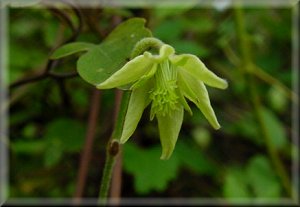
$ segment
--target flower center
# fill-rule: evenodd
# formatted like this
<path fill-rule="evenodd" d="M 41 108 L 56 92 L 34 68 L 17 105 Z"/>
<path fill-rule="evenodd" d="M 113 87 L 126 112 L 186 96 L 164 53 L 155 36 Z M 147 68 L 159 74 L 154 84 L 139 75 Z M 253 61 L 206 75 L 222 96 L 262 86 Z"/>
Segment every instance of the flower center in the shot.
<path fill-rule="evenodd" d="M 152 100 L 151 111 L 150 119 L 152 120 L 154 118 L 155 114 L 161 114 L 164 116 L 170 114 L 170 112 L 176 109 L 178 101 L 178 97 L 176 93 L 177 83 L 176 85 L 177 77 L 177 73 L 176 68 L 172 66 L 168 60 L 167 60 L 160 63 L 154 77 L 155 79 L 155 85 L 154 89 L 150 92 L 150 99 Z"/>

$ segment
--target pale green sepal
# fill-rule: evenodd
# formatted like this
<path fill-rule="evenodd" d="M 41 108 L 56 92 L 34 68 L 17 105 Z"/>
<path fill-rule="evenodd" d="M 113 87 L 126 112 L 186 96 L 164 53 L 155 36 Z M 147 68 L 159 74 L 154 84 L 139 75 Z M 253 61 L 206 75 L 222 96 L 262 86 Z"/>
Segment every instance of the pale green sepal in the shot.
<path fill-rule="evenodd" d="M 157 116 L 159 132 L 162 146 L 162 154 L 160 158 L 161 159 L 165 160 L 169 159 L 172 154 L 173 151 L 178 138 L 178 137 L 181 127 L 183 120 L 184 115 L 184 111 L 183 106 L 179 107 L 175 110 L 173 110 L 171 114 L 163 116 L 164 115 L 159 114 L 155 115 Z"/>
<path fill-rule="evenodd" d="M 208 93 L 205 86 L 203 82 L 198 80 L 184 70 L 180 69 L 178 72 L 178 84 L 180 89 L 185 96 L 194 103 L 196 104 L 196 105 L 201 111 L 209 122 L 213 127 L 213 128 L 218 129 L 220 128 L 220 124 L 219 124 L 213 109 L 211 105 Z"/>
<path fill-rule="evenodd" d="M 139 88 L 132 91 L 127 110 L 123 127 L 122 136 L 121 134 L 120 142 L 123 144 L 131 137 L 135 130 L 142 116 L 144 110 L 149 103 L 150 103 L 147 94 L 150 86 L 148 82 L 146 84 Z"/>
<path fill-rule="evenodd" d="M 188 111 L 188 112 L 192 117 L 193 113 L 184 96 L 180 89 L 177 89 L 176 91 L 178 95 L 180 103 L 181 103 L 186 111 Z"/>
<path fill-rule="evenodd" d="M 95 86 L 99 89 L 106 89 L 113 88 L 126 85 L 135 81 L 136 81 L 145 74 L 152 68 L 152 64 L 150 60 L 146 58 L 142 55 L 140 55 L 128 62 L 119 70 L 103 82 Z"/>
<path fill-rule="evenodd" d="M 228 85 L 227 81 L 219 77 L 208 69 L 205 65 L 197 56 L 188 54 L 185 54 L 181 55 L 174 55 L 170 57 L 170 61 L 174 64 L 178 66 L 183 68 L 199 80 L 203 81 L 207 85 L 221 89 L 225 89 L 229 86 Z"/>
<path fill-rule="evenodd" d="M 139 80 L 130 87 L 130 90 L 132 90 L 140 87 L 146 83 L 150 78 L 154 76 L 157 70 L 157 64 L 153 64 L 152 68 L 150 70 L 147 74 L 142 76 Z"/>
<path fill-rule="evenodd" d="M 150 112 L 150 121 L 152 121 L 154 119 L 155 115 L 155 111 L 153 107 L 151 107 Z"/>
<path fill-rule="evenodd" d="M 144 52 L 144 56 L 149 59 L 155 62 L 159 63 L 165 60 L 170 56 L 174 54 L 175 52 L 174 48 L 169 45 L 165 44 L 160 48 L 159 53 L 159 55 L 153 55 L 149 52 Z"/>
<path fill-rule="evenodd" d="M 163 58 L 166 58 L 174 54 L 175 52 L 174 48 L 171 46 L 167 44 L 164 44 L 160 49 L 159 54 L 160 52 L 160 56 Z"/>

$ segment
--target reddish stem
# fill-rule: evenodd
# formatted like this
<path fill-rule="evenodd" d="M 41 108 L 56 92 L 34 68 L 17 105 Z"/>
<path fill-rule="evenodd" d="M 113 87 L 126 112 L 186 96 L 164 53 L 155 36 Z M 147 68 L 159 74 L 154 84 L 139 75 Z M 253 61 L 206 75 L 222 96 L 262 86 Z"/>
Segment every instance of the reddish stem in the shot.
<path fill-rule="evenodd" d="M 80 164 L 77 181 L 76 191 L 74 197 L 74 202 L 78 204 L 81 200 L 86 182 L 88 171 L 90 160 L 92 153 L 92 149 L 95 136 L 97 121 L 98 121 L 100 106 L 101 92 L 98 90 L 94 89 L 91 99 L 91 105 L 89 114 L 88 123 L 85 141 L 85 145 L 83 150 L 82 152 Z"/>

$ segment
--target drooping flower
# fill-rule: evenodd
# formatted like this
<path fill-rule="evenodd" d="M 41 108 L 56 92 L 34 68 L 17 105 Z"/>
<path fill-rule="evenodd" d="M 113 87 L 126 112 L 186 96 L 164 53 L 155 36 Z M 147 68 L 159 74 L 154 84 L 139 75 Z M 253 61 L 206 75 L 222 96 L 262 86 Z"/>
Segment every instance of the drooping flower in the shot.
<path fill-rule="evenodd" d="M 188 54 L 176 55 L 174 48 L 164 43 L 159 50 L 159 54 L 153 54 L 149 52 L 145 52 L 129 61 L 119 70 L 106 80 L 97 86 L 98 89 L 106 89 L 124 86 L 131 84 L 130 90 L 132 91 L 124 123 L 123 130 L 120 141 L 121 143 L 125 143 L 133 134 L 141 118 L 143 111 L 151 103 L 150 119 L 157 118 L 160 138 L 162 146 L 162 152 L 161 159 L 166 159 L 170 158 L 175 146 L 183 120 L 184 113 L 184 109 L 193 114 L 186 100 L 186 98 L 194 103 L 201 111 L 209 122 L 215 129 L 219 129 L 220 127 L 210 102 L 208 93 L 204 84 L 221 89 L 224 89 L 228 87 L 227 81 L 220 78 L 210 71 L 198 57 Z"/>

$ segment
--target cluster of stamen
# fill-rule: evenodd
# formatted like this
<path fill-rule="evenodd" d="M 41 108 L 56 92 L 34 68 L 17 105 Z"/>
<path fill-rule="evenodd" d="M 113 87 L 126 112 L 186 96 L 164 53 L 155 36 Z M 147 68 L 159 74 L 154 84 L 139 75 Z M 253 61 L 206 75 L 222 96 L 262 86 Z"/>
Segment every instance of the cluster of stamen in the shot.
<path fill-rule="evenodd" d="M 178 105 L 178 97 L 176 93 L 177 83 L 177 73 L 176 69 L 172 66 L 170 65 L 169 61 L 163 61 L 163 62 L 159 64 L 157 71 L 155 75 L 155 85 L 154 89 L 150 92 L 150 99 L 152 100 L 151 111 L 150 119 L 152 120 L 154 118 L 155 114 L 160 114 L 164 116 L 170 114 L 174 109 L 175 111 Z"/>

